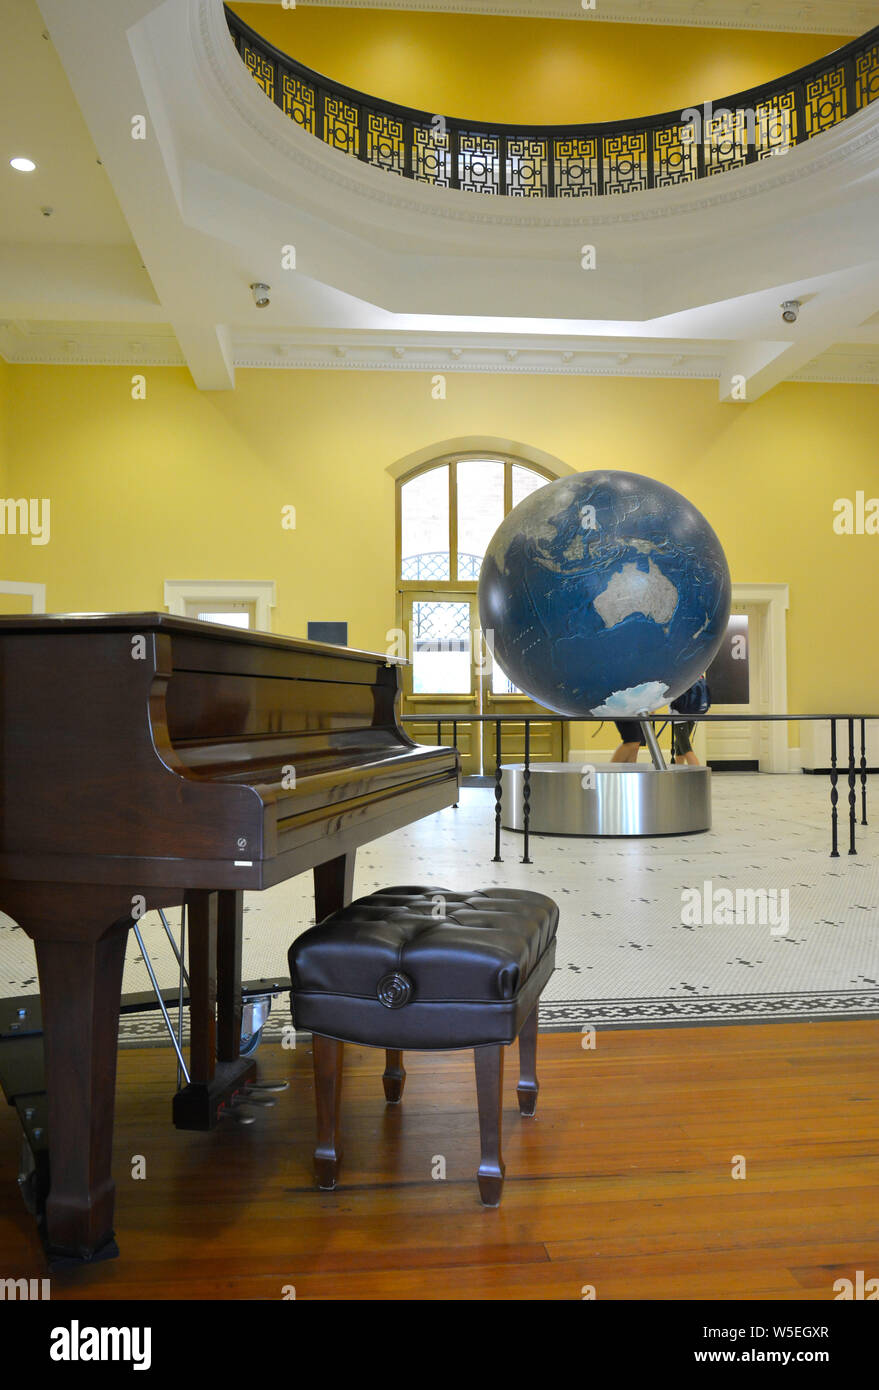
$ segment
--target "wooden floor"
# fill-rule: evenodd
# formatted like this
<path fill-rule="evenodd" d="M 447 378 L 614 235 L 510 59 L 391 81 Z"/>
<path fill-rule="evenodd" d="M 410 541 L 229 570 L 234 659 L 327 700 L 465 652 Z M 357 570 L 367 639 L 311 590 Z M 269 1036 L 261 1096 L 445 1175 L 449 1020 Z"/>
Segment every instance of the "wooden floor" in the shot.
<path fill-rule="evenodd" d="M 406 1054 L 408 1077 L 402 1106 L 385 1107 L 381 1081 L 383 1053 L 346 1047 L 343 1183 L 333 1194 L 315 1191 L 310 1173 L 313 1124 L 310 1050 L 260 1049 L 261 1074 L 290 1077 L 290 1090 L 250 1128 L 224 1127 L 212 1134 L 182 1133 L 171 1128 L 172 1054 L 161 1050 L 121 1052 L 116 1130 L 117 1232 L 122 1258 L 52 1279 L 52 1298 L 279 1299 L 291 1284 L 298 1299 L 580 1299 L 589 1285 L 599 1299 L 724 1299 L 833 1300 L 835 1279 L 879 1276 L 879 1024 L 848 1022 L 604 1033 L 594 1051 L 583 1050 L 579 1034 L 541 1034 L 539 1052 L 541 1091 L 536 1119 L 518 1117 L 514 1052 L 507 1052 L 504 1154 L 508 1174 L 500 1210 L 480 1207 L 475 1180 L 478 1152 L 472 1053 Z M 44 1275 L 39 1246 L 15 1185 L 19 1139 L 14 1111 L 0 1111 L 0 1275 L 14 1277 Z M 135 1154 L 146 1159 L 146 1180 L 129 1176 Z M 446 1159 L 445 1181 L 430 1176 L 438 1154 Z M 731 1177 L 736 1154 L 746 1160 L 746 1178 Z"/>

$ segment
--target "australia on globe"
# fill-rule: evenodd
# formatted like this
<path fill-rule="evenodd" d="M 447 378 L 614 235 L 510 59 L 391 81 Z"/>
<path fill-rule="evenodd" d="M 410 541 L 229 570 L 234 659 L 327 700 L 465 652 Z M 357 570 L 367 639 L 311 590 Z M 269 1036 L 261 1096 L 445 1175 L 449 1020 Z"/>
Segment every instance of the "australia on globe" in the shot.
<path fill-rule="evenodd" d="M 720 542 L 704 516 L 679 492 L 647 476 L 618 471 L 594 471 L 561 478 L 529 495 L 508 514 L 488 545 L 479 580 L 479 616 L 490 650 L 507 676 L 533 700 L 561 714 L 621 718 L 649 714 L 687 690 L 710 664 L 726 633 L 731 601 L 730 573 Z"/>

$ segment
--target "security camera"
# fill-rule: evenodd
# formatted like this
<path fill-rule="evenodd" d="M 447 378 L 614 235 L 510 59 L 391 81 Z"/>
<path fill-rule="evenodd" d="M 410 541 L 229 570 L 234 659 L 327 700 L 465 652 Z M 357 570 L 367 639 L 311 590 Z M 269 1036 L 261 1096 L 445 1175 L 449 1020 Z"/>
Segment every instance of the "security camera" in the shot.
<path fill-rule="evenodd" d="M 270 286 L 264 283 L 256 282 L 250 285 L 255 305 L 260 308 L 268 306 L 270 302 L 269 294 Z"/>
<path fill-rule="evenodd" d="M 781 307 L 782 311 L 782 316 L 785 323 L 791 324 L 797 321 L 801 304 L 800 300 L 790 300 L 784 302 Z"/>

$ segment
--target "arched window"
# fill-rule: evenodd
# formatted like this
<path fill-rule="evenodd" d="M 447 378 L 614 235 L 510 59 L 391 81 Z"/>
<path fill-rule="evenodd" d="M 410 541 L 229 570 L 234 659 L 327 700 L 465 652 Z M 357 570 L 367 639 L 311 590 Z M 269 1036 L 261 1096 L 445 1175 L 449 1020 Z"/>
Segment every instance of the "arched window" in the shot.
<path fill-rule="evenodd" d="M 410 663 L 403 671 L 403 716 L 425 712 L 453 717 L 464 773 L 476 775 L 495 765 L 495 727 L 467 718 L 474 715 L 541 712 L 511 681 L 490 653 L 490 646 L 480 629 L 477 598 L 478 577 L 488 543 L 509 511 L 531 493 L 555 479 L 555 472 L 511 456 L 476 452 L 441 456 L 412 470 L 397 481 L 397 553 L 398 625 L 405 638 Z M 538 721 L 531 726 L 531 757 L 536 760 L 564 760 L 563 726 Z M 504 751 L 514 759 L 522 755 L 525 724 L 509 723 L 505 726 Z M 438 737 L 431 729 L 428 742 Z M 450 727 L 442 737 L 453 736 Z"/>
<path fill-rule="evenodd" d="M 398 580 L 409 585 L 439 584 L 470 587 L 476 584 L 487 545 L 506 514 L 529 494 L 552 480 L 553 475 L 535 466 L 506 456 L 461 455 L 438 459 L 420 467 L 398 481 Z"/>

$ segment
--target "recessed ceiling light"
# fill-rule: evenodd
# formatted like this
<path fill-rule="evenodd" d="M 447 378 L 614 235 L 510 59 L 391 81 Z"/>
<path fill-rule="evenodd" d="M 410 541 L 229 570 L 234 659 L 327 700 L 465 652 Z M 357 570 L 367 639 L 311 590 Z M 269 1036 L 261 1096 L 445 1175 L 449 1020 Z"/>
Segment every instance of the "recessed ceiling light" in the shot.
<path fill-rule="evenodd" d="M 14 169 L 24 172 L 30 172 L 35 170 L 36 166 L 34 161 L 26 157 L 13 157 L 9 162 Z"/>

